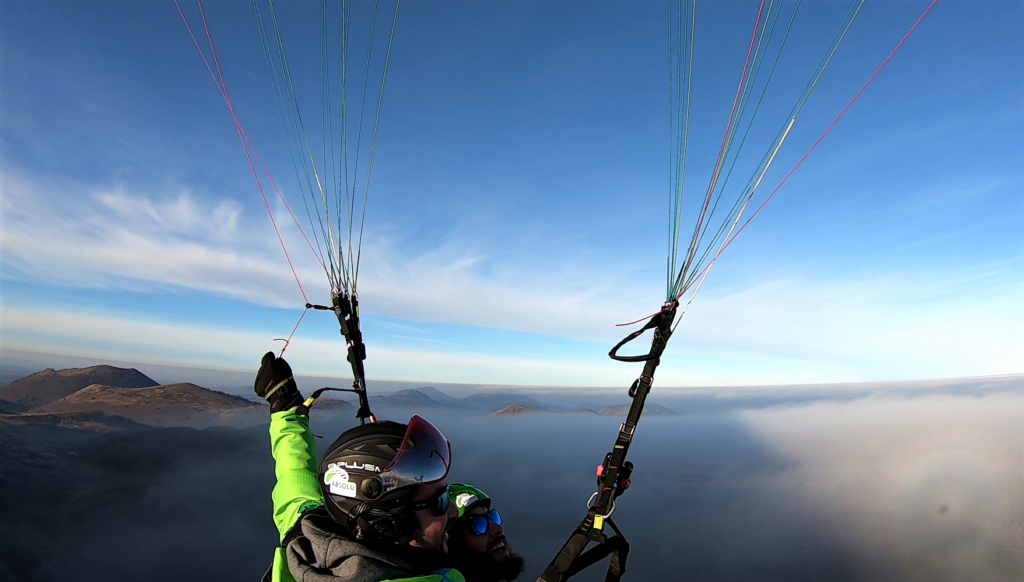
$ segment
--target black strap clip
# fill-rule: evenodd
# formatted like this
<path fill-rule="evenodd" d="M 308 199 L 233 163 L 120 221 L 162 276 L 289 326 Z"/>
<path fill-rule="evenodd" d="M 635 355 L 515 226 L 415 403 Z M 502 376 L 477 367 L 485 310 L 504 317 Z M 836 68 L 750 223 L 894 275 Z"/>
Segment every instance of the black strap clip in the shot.
<path fill-rule="evenodd" d="M 634 467 L 632 462 L 626 461 L 617 475 L 615 497 L 621 496 L 631 484 L 631 474 Z"/>

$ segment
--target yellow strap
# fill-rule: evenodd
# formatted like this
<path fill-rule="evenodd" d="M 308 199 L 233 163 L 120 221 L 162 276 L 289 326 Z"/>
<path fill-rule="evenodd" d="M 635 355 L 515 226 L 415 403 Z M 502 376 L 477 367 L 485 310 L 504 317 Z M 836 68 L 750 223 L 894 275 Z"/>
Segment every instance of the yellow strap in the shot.
<path fill-rule="evenodd" d="M 604 516 L 599 515 L 595 515 L 594 520 L 593 528 L 599 530 L 603 529 Z"/>
<path fill-rule="evenodd" d="M 289 377 L 283 380 L 276 385 L 269 391 L 267 393 L 263 398 L 269 401 L 270 396 L 286 384 L 293 379 L 293 376 L 289 376 Z"/>

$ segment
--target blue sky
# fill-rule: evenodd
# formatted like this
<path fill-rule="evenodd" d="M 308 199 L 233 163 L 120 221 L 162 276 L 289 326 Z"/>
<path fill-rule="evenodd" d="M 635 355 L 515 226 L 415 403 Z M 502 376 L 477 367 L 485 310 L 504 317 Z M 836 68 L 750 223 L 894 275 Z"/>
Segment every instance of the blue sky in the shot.
<path fill-rule="evenodd" d="M 360 277 L 370 378 L 504 384 L 611 386 L 629 383 L 639 369 L 607 360 L 606 352 L 625 332 L 613 325 L 652 313 L 664 298 L 668 187 L 667 41 L 665 3 L 478 2 L 404 3 L 399 18 L 375 158 Z M 1024 44 L 1021 3 L 942 1 L 844 119 L 720 260 L 676 333 L 658 374 L 663 386 L 891 380 L 1010 373 L 1024 371 Z M 0 7 L 0 171 L 2 175 L 2 348 L 248 370 L 293 327 L 303 305 L 261 202 L 233 124 L 172 2 L 7 2 Z M 756 2 L 699 3 L 688 185 L 706 187 L 745 56 Z M 771 168 L 764 188 L 774 188 L 928 5 L 927 1 L 868 2 Z M 249 2 L 210 2 L 204 5 L 238 115 L 294 208 L 302 207 Z M 765 110 L 787 108 L 850 4 L 806 1 Z M 282 3 L 284 33 L 300 98 L 314 113 L 319 108 L 318 3 Z M 287 356 L 306 374 L 345 376 L 343 348 L 333 317 L 311 312 L 300 328 Z M 328 302 L 326 278 L 279 203 L 274 210 L 311 301 Z M 196 26 L 196 5 L 183 3 Z"/>

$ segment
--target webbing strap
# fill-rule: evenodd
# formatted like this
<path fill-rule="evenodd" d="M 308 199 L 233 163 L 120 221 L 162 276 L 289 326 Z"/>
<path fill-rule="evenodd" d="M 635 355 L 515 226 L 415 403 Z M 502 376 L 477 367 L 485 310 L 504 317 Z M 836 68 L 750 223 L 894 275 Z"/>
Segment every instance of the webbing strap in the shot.
<path fill-rule="evenodd" d="M 537 582 L 565 582 L 571 577 L 609 556 L 611 557 L 605 578 L 606 582 L 619 582 L 626 569 L 629 545 L 625 538 L 610 519 L 603 520 L 616 532 L 612 537 L 600 536 L 601 540 L 594 546 L 583 552 L 592 541 L 593 523 L 592 511 L 569 538 L 557 556 L 539 577 Z"/>
<path fill-rule="evenodd" d="M 566 576 L 572 576 L 611 555 L 611 558 L 606 575 L 605 582 L 618 582 L 625 573 L 626 560 L 628 555 L 629 544 L 621 534 L 610 537 L 604 542 L 588 550 L 577 558 Z"/>
<path fill-rule="evenodd" d="M 598 490 L 593 496 L 586 516 L 539 578 L 537 582 L 563 582 L 606 557 L 611 556 L 605 580 L 609 582 L 618 582 L 624 573 L 629 545 L 610 517 L 615 507 L 615 499 L 629 487 L 633 464 L 625 460 L 647 397 L 653 383 L 654 374 L 671 333 L 678 302 L 672 300 L 641 329 L 632 333 L 614 347 L 609 354 L 613 359 L 631 362 L 645 361 L 644 370 L 628 391 L 633 400 L 625 421 L 621 425 L 612 451 L 606 454 L 603 464 L 598 468 L 597 479 Z M 651 348 L 648 354 L 637 356 L 618 356 L 617 352 L 621 347 L 640 336 L 645 330 L 654 328 Z M 609 538 L 603 531 L 606 525 L 616 534 Z M 595 546 L 588 550 L 586 546 L 595 541 Z"/>

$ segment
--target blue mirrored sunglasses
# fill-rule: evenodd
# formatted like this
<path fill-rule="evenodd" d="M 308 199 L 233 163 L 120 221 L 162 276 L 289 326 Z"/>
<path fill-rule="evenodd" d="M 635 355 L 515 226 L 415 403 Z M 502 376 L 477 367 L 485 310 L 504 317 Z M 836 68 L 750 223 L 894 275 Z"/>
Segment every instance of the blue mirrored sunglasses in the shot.
<path fill-rule="evenodd" d="M 486 533 L 489 527 L 488 522 L 492 522 L 496 525 L 502 525 L 502 520 L 499 512 L 495 509 L 491 509 L 486 514 L 473 516 L 468 522 L 468 529 L 476 535 L 482 535 Z"/>

